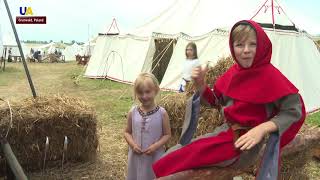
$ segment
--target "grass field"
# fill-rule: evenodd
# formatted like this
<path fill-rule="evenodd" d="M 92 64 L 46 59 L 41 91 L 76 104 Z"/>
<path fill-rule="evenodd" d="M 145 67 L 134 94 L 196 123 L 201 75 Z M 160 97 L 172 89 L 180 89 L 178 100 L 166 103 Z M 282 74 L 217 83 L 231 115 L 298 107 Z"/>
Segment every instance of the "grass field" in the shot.
<path fill-rule="evenodd" d="M 84 71 L 83 66 L 79 66 L 74 63 L 67 63 L 63 64 L 29 64 L 30 71 L 33 79 L 36 91 L 39 96 L 49 96 L 55 94 L 64 94 L 69 96 L 82 98 L 91 105 L 95 107 L 98 116 L 99 126 L 100 145 L 97 160 L 82 164 L 68 164 L 63 171 L 59 168 L 53 169 L 48 169 L 42 177 L 40 173 L 28 174 L 31 179 L 67 179 L 124 179 L 126 166 L 126 160 L 127 146 L 122 136 L 126 121 L 125 116 L 127 112 L 134 103 L 132 96 L 131 86 L 113 82 L 108 80 L 94 80 L 81 77 Z M 32 96 L 24 71 L 21 63 L 16 64 L 7 64 L 6 72 L 0 72 L 0 98 L 11 100 L 16 100 Z M 311 180 L 314 177 L 320 177 L 320 164 L 312 161 L 307 168 L 306 173 L 310 174 Z M 320 126 L 320 112 L 308 116 L 307 123 L 318 126 Z"/>

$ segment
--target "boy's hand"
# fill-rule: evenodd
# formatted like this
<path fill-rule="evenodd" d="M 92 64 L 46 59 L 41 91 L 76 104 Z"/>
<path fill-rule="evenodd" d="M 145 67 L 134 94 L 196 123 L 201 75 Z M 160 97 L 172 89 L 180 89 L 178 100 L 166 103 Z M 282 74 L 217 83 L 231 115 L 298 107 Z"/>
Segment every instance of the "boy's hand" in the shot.
<path fill-rule="evenodd" d="M 136 144 L 134 144 L 134 146 L 132 148 L 134 152 L 138 154 L 142 154 L 142 151 L 140 147 Z"/>
<path fill-rule="evenodd" d="M 238 148 L 243 151 L 245 150 L 249 150 L 256 145 L 263 139 L 266 134 L 266 131 L 263 131 L 265 130 L 258 126 L 256 127 L 255 127 L 250 130 L 245 134 L 240 137 L 235 143 L 235 147 Z"/>
<path fill-rule="evenodd" d="M 197 66 L 199 67 L 195 67 L 192 71 L 192 75 L 191 76 L 195 83 L 196 88 L 201 91 L 201 89 L 203 89 L 205 85 L 205 83 L 204 79 L 206 74 L 208 70 L 208 67 L 207 66 L 201 67 L 203 66 Z"/>
<path fill-rule="evenodd" d="M 155 144 L 153 144 L 149 146 L 144 152 L 144 153 L 148 155 L 152 155 L 158 148 L 159 147 Z"/>

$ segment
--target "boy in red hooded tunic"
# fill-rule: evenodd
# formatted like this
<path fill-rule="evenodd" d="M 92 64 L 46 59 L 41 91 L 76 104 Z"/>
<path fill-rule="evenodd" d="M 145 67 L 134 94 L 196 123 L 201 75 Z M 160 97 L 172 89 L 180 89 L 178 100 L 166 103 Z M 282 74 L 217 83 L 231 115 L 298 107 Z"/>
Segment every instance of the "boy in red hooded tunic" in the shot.
<path fill-rule="evenodd" d="M 279 156 L 282 148 L 292 140 L 298 132 L 304 121 L 306 114 L 303 101 L 296 87 L 277 69 L 270 63 L 272 52 L 272 45 L 268 37 L 264 31 L 256 22 L 244 20 L 235 24 L 231 30 L 229 42 L 231 53 L 237 63 L 218 79 L 212 90 L 204 84 L 204 76 L 206 72 L 206 68 L 199 67 L 194 69 L 192 77 L 199 91 L 190 100 L 190 105 L 187 106 L 187 110 L 185 122 L 179 144 L 170 149 L 164 156 L 152 166 L 157 177 L 162 177 L 182 171 L 195 168 L 211 166 L 225 167 L 230 166 L 237 168 L 249 166 L 256 160 L 264 142 L 263 140 L 268 134 L 269 137 L 257 179 L 261 180 L 268 179 L 277 179 L 278 173 Z M 219 127 L 212 133 L 200 137 L 191 141 L 192 136 L 196 128 L 197 118 L 200 105 L 200 99 L 203 104 L 207 104 L 213 107 L 222 106 L 222 110 L 226 123 Z"/>

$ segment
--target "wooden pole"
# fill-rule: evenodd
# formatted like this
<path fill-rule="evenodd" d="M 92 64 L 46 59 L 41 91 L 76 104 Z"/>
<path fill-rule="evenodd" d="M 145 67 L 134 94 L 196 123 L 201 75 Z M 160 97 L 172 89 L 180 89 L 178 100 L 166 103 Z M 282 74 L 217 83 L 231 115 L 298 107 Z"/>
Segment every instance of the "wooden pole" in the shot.
<path fill-rule="evenodd" d="M 1 142 L 1 147 L 3 154 L 4 152 L 4 156 L 6 159 L 7 163 L 8 163 L 11 170 L 15 176 L 16 179 L 21 180 L 28 180 L 28 179 L 13 152 L 10 145 L 9 144 L 6 139 L 2 139 Z"/>
<path fill-rule="evenodd" d="M 4 2 L 11 25 L 15 36 L 16 42 L 18 46 L 19 50 L 22 60 L 27 77 L 32 93 L 33 97 L 36 98 L 36 92 L 32 81 L 31 76 L 29 72 L 28 68 L 24 55 L 20 41 L 14 24 L 10 10 L 8 5 L 7 0 L 4 0 Z"/>

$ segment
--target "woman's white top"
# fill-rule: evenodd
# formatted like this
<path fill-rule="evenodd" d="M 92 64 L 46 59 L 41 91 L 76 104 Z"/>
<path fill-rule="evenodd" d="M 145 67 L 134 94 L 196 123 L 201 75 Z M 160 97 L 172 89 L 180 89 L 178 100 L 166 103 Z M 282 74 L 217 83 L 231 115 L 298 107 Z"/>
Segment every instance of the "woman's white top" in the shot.
<path fill-rule="evenodd" d="M 188 59 L 184 61 L 184 64 L 182 73 L 182 77 L 184 80 L 191 81 L 192 69 L 200 65 L 200 63 L 198 59 Z"/>

